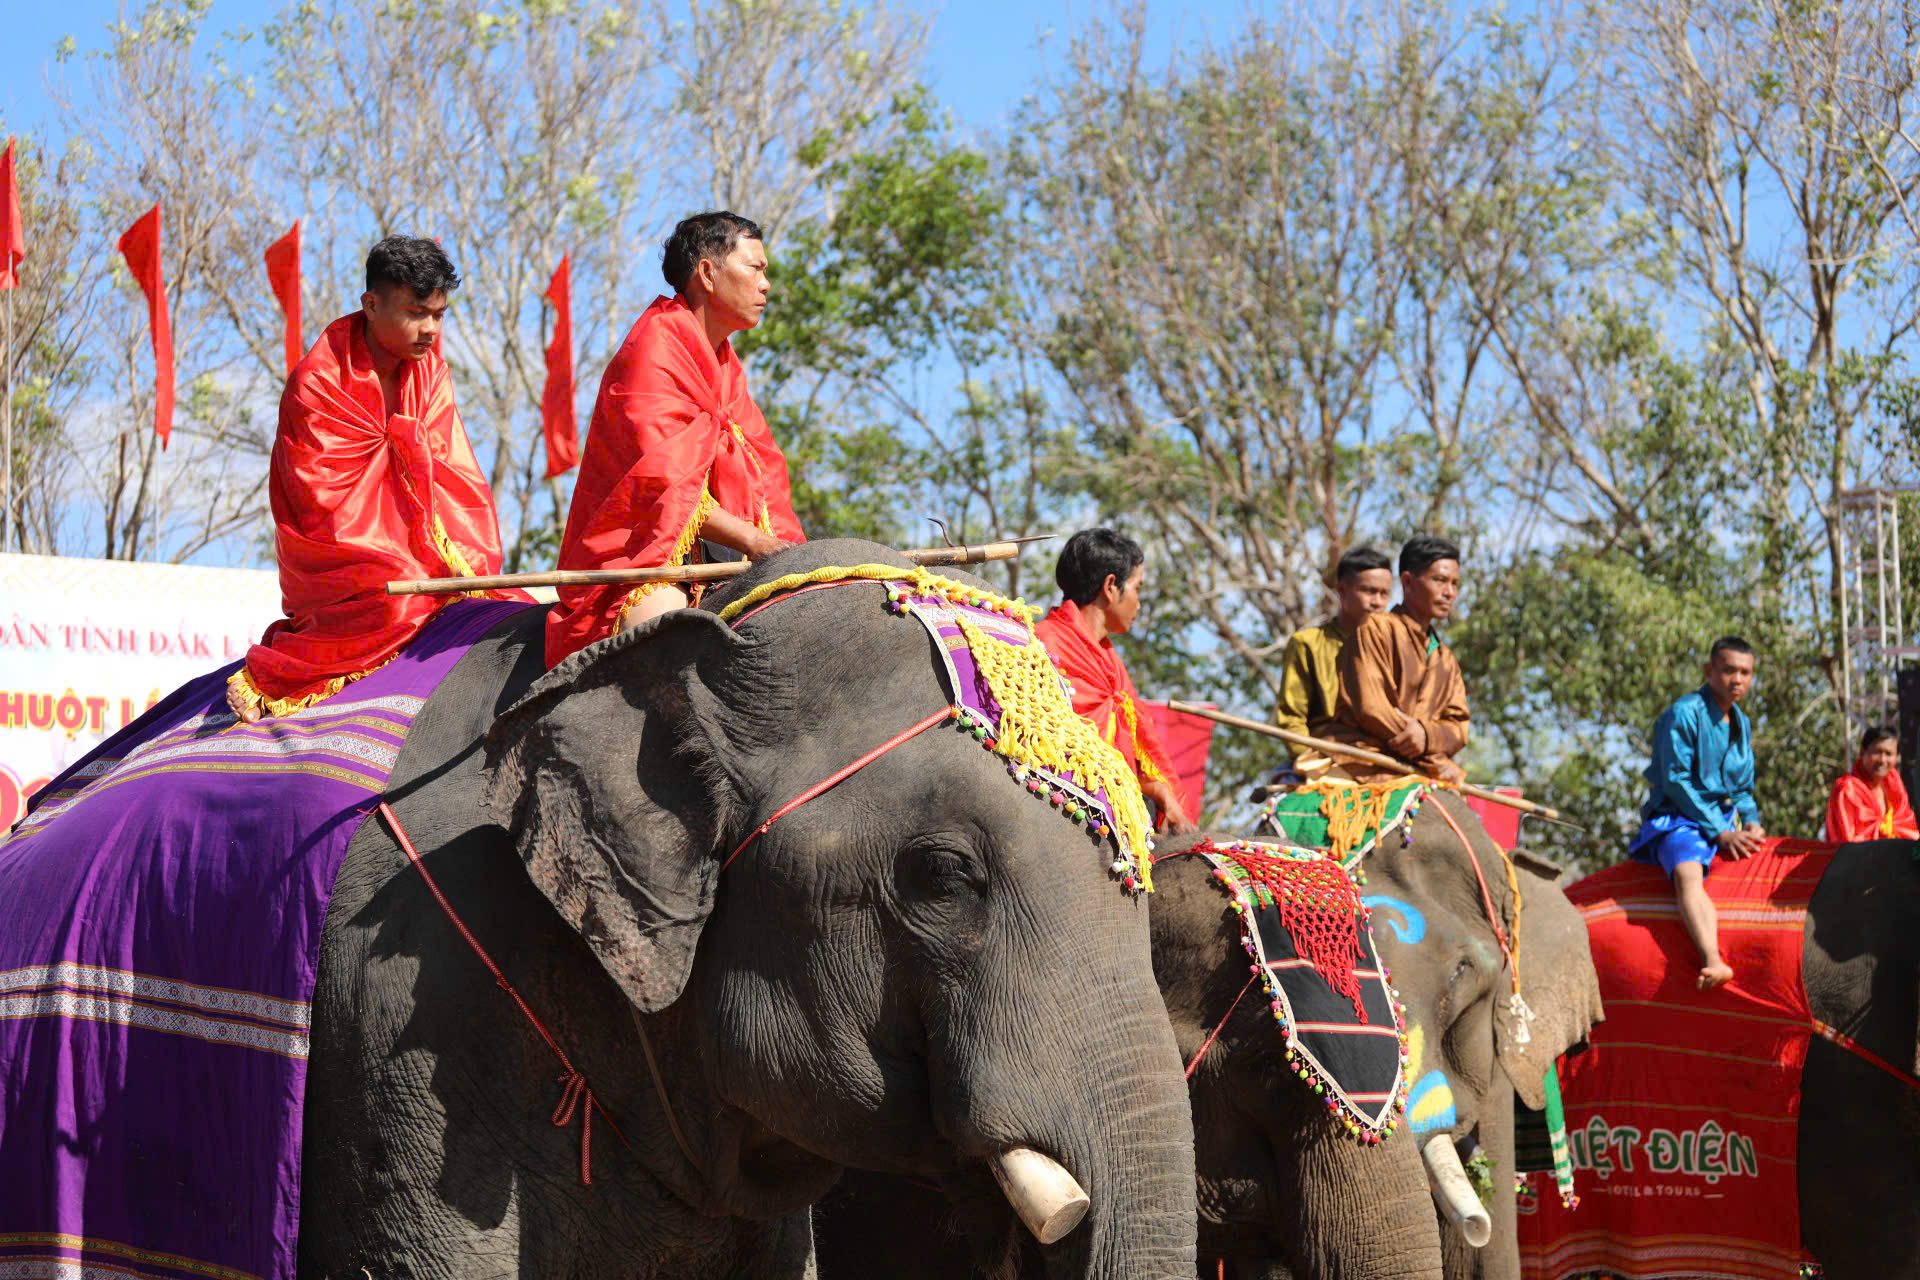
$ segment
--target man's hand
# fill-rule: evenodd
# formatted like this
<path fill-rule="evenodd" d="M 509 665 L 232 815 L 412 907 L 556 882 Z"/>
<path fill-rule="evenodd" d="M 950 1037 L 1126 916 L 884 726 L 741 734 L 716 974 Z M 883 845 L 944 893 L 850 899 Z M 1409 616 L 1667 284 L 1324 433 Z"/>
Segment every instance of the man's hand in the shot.
<path fill-rule="evenodd" d="M 1162 826 L 1166 834 L 1173 835 L 1197 834 L 1199 828 L 1186 814 L 1178 796 L 1170 782 L 1163 778 L 1143 783 L 1142 790 L 1146 797 L 1159 806 L 1162 816 Z"/>
<path fill-rule="evenodd" d="M 1715 842 L 1719 852 L 1732 860 L 1741 860 L 1757 852 L 1765 833 L 1755 824 L 1749 824 L 1740 828 L 1730 829 L 1719 834 Z"/>
<path fill-rule="evenodd" d="M 790 543 L 773 536 L 762 533 L 756 530 L 753 538 L 749 545 L 739 549 L 751 560 L 757 561 L 768 557 L 795 544 Z"/>
<path fill-rule="evenodd" d="M 1453 759 L 1444 757 L 1426 767 L 1429 775 L 1441 781 L 1457 785 L 1466 782 L 1464 771 Z"/>
<path fill-rule="evenodd" d="M 751 560 L 760 560 L 792 545 L 761 530 L 755 525 L 721 508 L 715 507 L 709 513 L 700 529 L 699 536 L 742 553 Z"/>
<path fill-rule="evenodd" d="M 1428 744 L 1428 734 L 1423 722 L 1415 718 L 1403 716 L 1402 728 L 1386 744 L 1387 750 L 1392 754 L 1406 760 L 1414 760 L 1426 753 Z"/>

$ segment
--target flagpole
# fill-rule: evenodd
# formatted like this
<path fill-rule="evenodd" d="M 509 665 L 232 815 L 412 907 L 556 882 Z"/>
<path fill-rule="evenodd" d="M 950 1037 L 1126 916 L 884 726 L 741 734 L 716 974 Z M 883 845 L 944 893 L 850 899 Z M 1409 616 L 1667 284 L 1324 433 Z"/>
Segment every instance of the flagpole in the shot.
<path fill-rule="evenodd" d="M 11 405 L 14 386 L 13 338 L 14 288 L 5 289 L 5 380 L 4 403 L 0 403 L 0 466 L 4 466 L 4 481 L 0 481 L 0 527 L 0 554 L 11 550 L 14 539 L 12 472 Z"/>

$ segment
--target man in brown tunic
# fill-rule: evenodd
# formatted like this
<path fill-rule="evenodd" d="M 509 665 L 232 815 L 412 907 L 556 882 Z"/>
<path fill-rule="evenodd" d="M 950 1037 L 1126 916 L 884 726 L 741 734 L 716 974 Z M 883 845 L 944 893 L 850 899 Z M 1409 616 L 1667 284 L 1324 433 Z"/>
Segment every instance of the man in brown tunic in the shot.
<path fill-rule="evenodd" d="M 1460 584 L 1460 551 L 1452 542 L 1424 533 L 1411 538 L 1400 550 L 1399 565 L 1403 602 L 1388 612 L 1366 616 L 1340 654 L 1340 690 L 1333 724 L 1324 732 L 1327 738 L 1394 756 L 1419 772 L 1446 781 L 1463 781 L 1465 775 L 1453 758 L 1467 743 L 1469 716 L 1464 682 L 1457 660 L 1433 628 L 1450 617 Z M 1342 770 L 1359 780 L 1389 776 L 1385 770 L 1356 761 L 1341 761 Z"/>

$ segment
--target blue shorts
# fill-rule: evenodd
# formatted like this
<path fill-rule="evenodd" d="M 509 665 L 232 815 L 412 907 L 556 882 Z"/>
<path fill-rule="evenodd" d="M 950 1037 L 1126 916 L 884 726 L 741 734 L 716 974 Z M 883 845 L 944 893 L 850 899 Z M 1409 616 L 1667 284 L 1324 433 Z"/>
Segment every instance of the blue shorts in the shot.
<path fill-rule="evenodd" d="M 1703 876 L 1709 873 L 1716 854 L 1715 845 L 1704 838 L 1695 822 L 1677 815 L 1659 814 L 1644 821 L 1628 851 L 1630 859 L 1659 865 L 1670 879 L 1678 865 L 1693 862 L 1701 864 Z"/>

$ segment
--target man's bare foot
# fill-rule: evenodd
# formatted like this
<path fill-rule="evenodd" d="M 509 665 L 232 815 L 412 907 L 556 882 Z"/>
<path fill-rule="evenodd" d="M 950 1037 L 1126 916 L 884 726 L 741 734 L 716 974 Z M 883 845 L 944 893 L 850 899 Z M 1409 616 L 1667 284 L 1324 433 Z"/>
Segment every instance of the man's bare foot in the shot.
<path fill-rule="evenodd" d="M 226 692 L 226 698 L 229 708 L 240 721 L 247 723 L 257 723 L 261 718 L 261 711 L 256 707 L 251 706 L 243 699 L 236 685 L 228 684 Z"/>
<path fill-rule="evenodd" d="M 1696 984 L 1698 989 L 1705 990 L 1725 984 L 1733 978 L 1733 970 L 1722 958 L 1700 968 Z"/>

